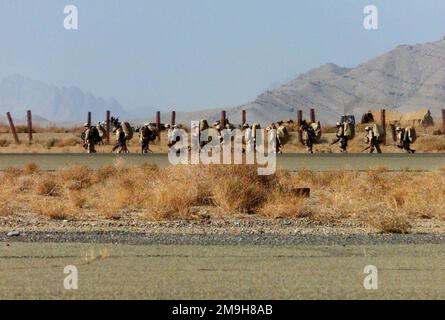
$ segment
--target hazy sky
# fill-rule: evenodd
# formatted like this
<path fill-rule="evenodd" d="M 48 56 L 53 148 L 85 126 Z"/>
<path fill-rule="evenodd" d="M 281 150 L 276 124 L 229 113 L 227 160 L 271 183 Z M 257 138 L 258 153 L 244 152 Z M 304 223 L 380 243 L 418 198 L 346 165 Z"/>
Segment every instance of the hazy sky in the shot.
<path fill-rule="evenodd" d="M 396 0 L 374 1 L 348 0 L 73 0 L 0 0 L 0 78 L 16 73 L 57 85 L 74 85 L 103 97 L 115 97 L 128 109 L 148 106 L 167 110 L 173 106 L 177 110 L 186 110 L 238 105 L 252 100 L 265 89 L 325 63 L 333 62 L 342 66 L 355 66 L 400 44 L 411 44 L 438 40 L 445 35 L 445 0 Z M 363 9 L 370 3 L 379 8 L 379 31 L 366 31 L 363 26 Z M 63 28 L 64 5 L 75 4 L 79 11 L 79 31 L 68 31 Z"/>

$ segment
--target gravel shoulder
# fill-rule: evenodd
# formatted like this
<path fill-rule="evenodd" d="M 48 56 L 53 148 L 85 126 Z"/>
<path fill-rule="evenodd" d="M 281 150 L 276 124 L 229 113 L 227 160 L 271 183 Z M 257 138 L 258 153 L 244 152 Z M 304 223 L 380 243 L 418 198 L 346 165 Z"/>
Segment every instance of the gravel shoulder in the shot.
<path fill-rule="evenodd" d="M 111 220 L 85 219 L 72 221 L 68 220 L 56 220 L 30 215 L 16 215 L 7 217 L 0 217 L 0 242 L 41 242 L 64 243 L 110 243 L 144 245 L 155 244 L 178 245 L 327 245 L 395 244 L 445 244 L 445 222 L 441 220 L 420 220 L 413 222 L 412 232 L 408 234 L 382 234 L 358 224 L 346 221 L 336 224 L 319 224 L 308 219 L 284 219 L 276 220 L 251 217 L 233 217 L 226 219 L 213 219 L 207 218 L 189 221 L 157 222 L 144 221 L 133 216 L 124 217 L 118 220 Z"/>

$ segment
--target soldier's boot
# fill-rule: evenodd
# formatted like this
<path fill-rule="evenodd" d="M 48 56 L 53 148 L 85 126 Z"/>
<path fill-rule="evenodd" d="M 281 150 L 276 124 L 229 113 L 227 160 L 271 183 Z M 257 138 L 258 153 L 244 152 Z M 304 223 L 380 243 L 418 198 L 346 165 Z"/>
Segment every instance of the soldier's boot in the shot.
<path fill-rule="evenodd" d="M 94 144 L 88 143 L 87 149 L 89 154 L 94 153 L 95 153 L 95 151 Z"/>
<path fill-rule="evenodd" d="M 381 154 L 382 152 L 380 145 L 376 145 L 376 147 L 377 153 Z"/>

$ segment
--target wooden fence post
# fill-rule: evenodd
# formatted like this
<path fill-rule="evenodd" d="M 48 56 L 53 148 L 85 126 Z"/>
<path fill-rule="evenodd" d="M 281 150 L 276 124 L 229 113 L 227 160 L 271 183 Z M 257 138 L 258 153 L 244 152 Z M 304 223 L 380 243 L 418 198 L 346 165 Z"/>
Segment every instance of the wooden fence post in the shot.
<path fill-rule="evenodd" d="M 381 124 L 385 133 L 385 139 L 383 143 L 385 145 L 387 144 L 386 137 L 387 130 L 386 129 L 386 111 L 387 110 L 383 109 L 381 111 Z"/>
<path fill-rule="evenodd" d="M 8 112 L 6 113 L 10 128 L 12 134 L 15 142 L 16 144 L 20 144 L 20 143 L 15 126 L 14 125 L 13 120 L 11 116 L 10 112 Z"/>
<path fill-rule="evenodd" d="M 247 123 L 247 119 L 246 110 L 242 110 L 242 121 L 241 125 L 245 125 L 243 124 Z"/>
<path fill-rule="evenodd" d="M 111 128 L 110 119 L 111 113 L 108 109 L 106 112 L 106 120 L 105 118 L 106 126 L 106 142 L 108 146 L 110 143 L 110 134 Z"/>
<path fill-rule="evenodd" d="M 171 126 L 174 126 L 176 123 L 176 112 L 174 111 L 172 111 L 171 116 Z"/>
<path fill-rule="evenodd" d="M 160 138 L 161 132 L 161 113 L 162 112 L 158 111 L 156 113 L 156 126 L 158 134 L 157 137 L 157 142 L 160 142 L 161 140 L 161 136 Z"/>
<path fill-rule="evenodd" d="M 225 129 L 226 125 L 226 111 L 224 110 L 222 111 L 221 112 L 221 118 L 220 120 L 221 130 Z"/>
<path fill-rule="evenodd" d="M 442 109 L 442 113 L 443 127 L 443 133 L 445 137 L 445 109 Z"/>
<path fill-rule="evenodd" d="M 301 144 L 303 142 L 302 135 L 302 131 L 300 129 L 301 123 L 302 125 L 303 117 L 303 112 L 302 110 L 298 110 L 297 115 L 297 124 L 298 136 L 298 140 Z"/>
<path fill-rule="evenodd" d="M 315 109 L 311 108 L 313 109 L 310 109 L 310 121 L 311 123 L 315 123 L 316 122 Z"/>
<path fill-rule="evenodd" d="M 88 112 L 87 118 L 87 122 L 90 127 L 91 125 L 91 112 Z"/>
<path fill-rule="evenodd" d="M 32 142 L 33 136 L 32 119 L 32 115 L 31 110 L 27 110 L 27 118 L 28 136 L 28 143 L 31 144 Z"/>

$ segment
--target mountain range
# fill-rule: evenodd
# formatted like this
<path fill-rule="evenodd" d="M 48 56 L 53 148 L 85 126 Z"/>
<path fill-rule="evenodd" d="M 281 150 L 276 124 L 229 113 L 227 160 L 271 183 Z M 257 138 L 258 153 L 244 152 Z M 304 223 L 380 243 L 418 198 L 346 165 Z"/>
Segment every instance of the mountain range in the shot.
<path fill-rule="evenodd" d="M 286 83 L 261 93 L 254 101 L 232 108 L 225 108 L 232 123 L 240 123 L 242 110 L 246 110 L 249 123 L 258 122 L 264 124 L 279 120 L 295 119 L 297 110 L 303 110 L 305 117 L 308 117 L 310 108 L 314 108 L 318 119 L 324 123 L 334 123 L 341 115 L 352 114 L 359 116 L 371 109 L 396 109 L 402 112 L 408 112 L 423 108 L 429 108 L 434 116 L 438 116 L 445 105 L 445 38 L 438 41 L 414 45 L 402 45 L 386 53 L 353 68 L 346 68 L 330 63 L 309 71 Z M 58 87 L 50 85 L 18 75 L 13 75 L 0 81 L 0 116 L 9 110 L 23 118 L 27 109 L 31 109 L 37 115 L 51 121 L 69 121 L 76 122 L 85 121 L 87 110 L 102 115 L 107 109 L 122 117 L 143 119 L 146 115 L 154 113 L 152 108 L 146 112 L 129 113 L 115 98 L 105 99 L 99 98 L 88 92 L 86 93 L 76 87 Z M 192 120 L 207 119 L 211 121 L 218 119 L 222 108 L 208 110 L 177 113 L 177 122 L 187 123 Z M 169 121 L 169 115 L 165 112 L 162 120 Z"/>
<path fill-rule="evenodd" d="M 14 117 L 20 120 L 26 116 L 26 110 L 33 110 L 33 118 L 42 122 L 48 121 L 55 122 L 85 122 L 87 118 L 87 112 L 91 110 L 93 118 L 98 121 L 104 119 L 106 110 L 111 110 L 113 114 L 117 114 L 121 116 L 128 116 L 128 113 L 117 100 L 113 98 L 107 99 L 99 98 L 88 92 L 84 92 L 80 89 L 76 87 L 58 87 L 51 85 L 16 74 L 3 79 L 0 83 L 0 115 L 3 116 L 7 111 L 11 112 Z"/>
<path fill-rule="evenodd" d="M 359 117 L 370 109 L 396 109 L 402 112 L 408 112 L 423 108 L 429 108 L 433 115 L 437 117 L 445 106 L 445 38 L 439 41 L 414 45 L 402 45 L 389 52 L 364 63 L 354 68 L 346 68 L 330 63 L 317 68 L 299 76 L 295 79 L 276 88 L 262 93 L 252 102 L 227 110 L 229 119 L 234 123 L 240 122 L 242 110 L 247 110 L 248 122 L 268 123 L 279 120 L 295 119 L 298 110 L 303 110 L 305 117 L 309 117 L 309 110 L 314 107 L 318 119 L 325 123 L 335 123 L 340 116 L 346 114 L 353 114 Z M 178 120 L 185 122 L 203 115 L 213 120 L 219 118 L 220 108 L 201 112 L 183 113 L 178 114 Z"/>

